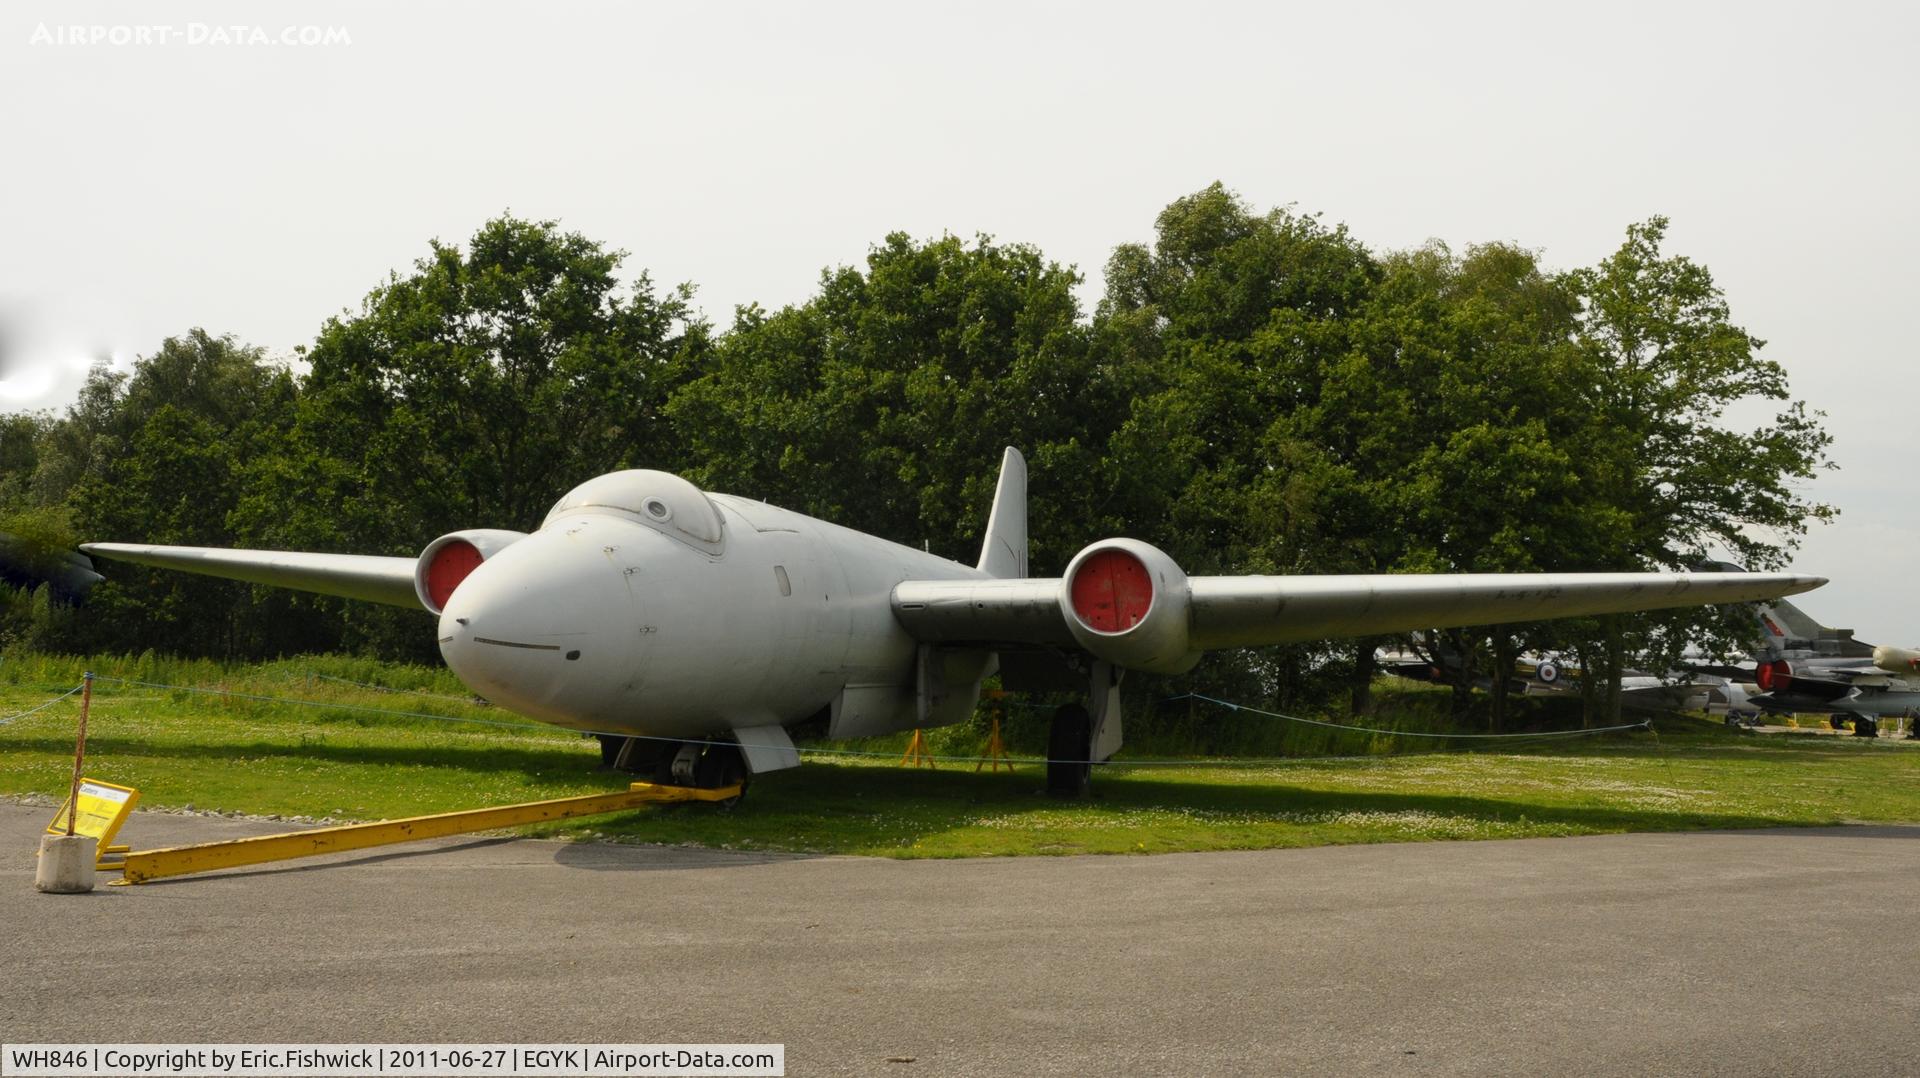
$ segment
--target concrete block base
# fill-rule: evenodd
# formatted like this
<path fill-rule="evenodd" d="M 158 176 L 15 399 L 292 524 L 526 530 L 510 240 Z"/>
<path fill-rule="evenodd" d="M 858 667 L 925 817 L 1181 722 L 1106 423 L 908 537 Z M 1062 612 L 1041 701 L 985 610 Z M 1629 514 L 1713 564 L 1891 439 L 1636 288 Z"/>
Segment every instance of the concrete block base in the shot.
<path fill-rule="evenodd" d="M 39 892 L 68 894 L 90 892 L 95 887 L 97 839 L 84 835 L 44 835 L 41 839 L 35 885 Z"/>

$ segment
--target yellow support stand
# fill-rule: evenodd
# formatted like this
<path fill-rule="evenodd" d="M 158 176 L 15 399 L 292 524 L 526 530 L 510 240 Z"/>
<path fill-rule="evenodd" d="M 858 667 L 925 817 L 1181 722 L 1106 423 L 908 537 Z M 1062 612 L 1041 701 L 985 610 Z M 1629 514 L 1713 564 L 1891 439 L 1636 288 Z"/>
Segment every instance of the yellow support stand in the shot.
<path fill-rule="evenodd" d="M 936 767 L 933 757 L 925 742 L 922 730 L 916 728 L 899 765 L 905 767 L 910 763 L 914 766 Z"/>
<path fill-rule="evenodd" d="M 990 773 L 996 773 L 1003 764 L 1010 773 L 1014 768 L 1001 736 L 999 715 L 996 713 L 992 719 L 989 738 L 983 760 L 976 763 L 976 774 L 985 766 L 989 767 Z"/>
<path fill-rule="evenodd" d="M 120 865 L 124 877 L 114 885 L 138 884 L 157 879 L 485 830 L 620 811 L 654 803 L 693 801 L 723 801 L 742 795 L 742 786 L 706 789 L 633 783 L 627 792 L 590 795 L 384 821 L 353 824 L 235 840 L 127 853 Z"/>

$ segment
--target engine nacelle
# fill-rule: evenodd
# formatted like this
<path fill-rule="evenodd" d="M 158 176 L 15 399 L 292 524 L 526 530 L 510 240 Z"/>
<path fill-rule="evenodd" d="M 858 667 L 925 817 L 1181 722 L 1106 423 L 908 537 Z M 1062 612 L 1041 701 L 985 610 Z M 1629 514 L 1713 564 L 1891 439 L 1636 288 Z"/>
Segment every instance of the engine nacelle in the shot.
<path fill-rule="evenodd" d="M 415 573 L 416 594 L 428 611 L 436 615 L 440 614 L 445 603 L 462 581 L 484 561 L 511 544 L 527 537 L 526 533 L 492 529 L 471 529 L 443 535 L 432 542 L 422 551 L 417 562 Z"/>
<path fill-rule="evenodd" d="M 1122 668 L 1177 675 L 1193 668 L 1202 654 L 1191 646 L 1189 582 L 1185 573 L 1167 554 L 1144 542 L 1122 538 L 1099 541 L 1083 549 L 1070 563 L 1061 581 L 1060 605 L 1069 628 L 1078 644 L 1096 657 Z"/>

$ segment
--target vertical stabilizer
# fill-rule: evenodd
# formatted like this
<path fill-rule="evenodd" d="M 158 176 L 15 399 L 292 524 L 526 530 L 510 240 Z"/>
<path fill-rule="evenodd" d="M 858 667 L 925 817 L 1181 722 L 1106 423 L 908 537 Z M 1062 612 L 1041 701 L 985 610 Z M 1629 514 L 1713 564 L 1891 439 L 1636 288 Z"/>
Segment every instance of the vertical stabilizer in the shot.
<path fill-rule="evenodd" d="M 1851 629 L 1836 629 L 1824 625 L 1786 600 L 1782 599 L 1755 607 L 1762 630 L 1762 647 L 1769 659 L 1802 657 L 1841 658 L 1859 658 L 1872 656 L 1873 646 L 1856 640 Z"/>
<path fill-rule="evenodd" d="M 1756 659 L 1763 661 L 1773 661 L 1785 658 L 1792 652 L 1802 656 L 1807 652 L 1806 637 L 1802 636 L 1798 642 L 1802 645 L 1796 649 L 1795 641 L 1783 623 L 1784 619 L 1776 612 L 1776 603 L 1759 603 L 1752 608 L 1760 630 L 1754 654 Z"/>
<path fill-rule="evenodd" d="M 1026 466 L 1022 453 L 1009 446 L 1005 451 L 1000 474 L 987 526 L 978 568 L 997 578 L 1025 578 L 1028 574 Z"/>

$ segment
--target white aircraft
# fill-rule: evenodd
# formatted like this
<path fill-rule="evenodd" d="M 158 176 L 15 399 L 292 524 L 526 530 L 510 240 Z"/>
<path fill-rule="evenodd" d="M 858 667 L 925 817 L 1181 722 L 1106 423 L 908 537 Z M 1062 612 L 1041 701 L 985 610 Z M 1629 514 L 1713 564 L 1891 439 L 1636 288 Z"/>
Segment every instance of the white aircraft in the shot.
<path fill-rule="evenodd" d="M 447 665 L 476 693 L 534 719 L 602 735 L 609 761 L 668 782 L 715 787 L 800 763 L 786 727 L 823 716 L 834 739 L 955 723 L 971 716 L 983 679 L 998 670 L 1009 690 L 1083 692 L 1090 706 L 1067 705 L 1053 715 L 1048 787 L 1064 797 L 1085 792 L 1090 763 L 1106 761 L 1122 744 L 1119 683 L 1124 671 L 1182 674 L 1213 649 L 1769 598 L 1815 589 L 1824 578 L 1783 574 L 1565 574 L 1188 577 L 1166 553 L 1138 540 L 1110 537 L 1083 548 L 1059 578 L 1027 576 L 1026 467 L 1019 452 L 1007 449 L 978 564 L 969 566 L 745 498 L 702 491 L 678 476 L 651 470 L 620 471 L 589 480 L 561 498 L 535 533 L 475 529 L 440 536 L 415 558 L 94 543 L 82 548 L 100 557 L 420 609 L 438 618 L 438 641 Z"/>

